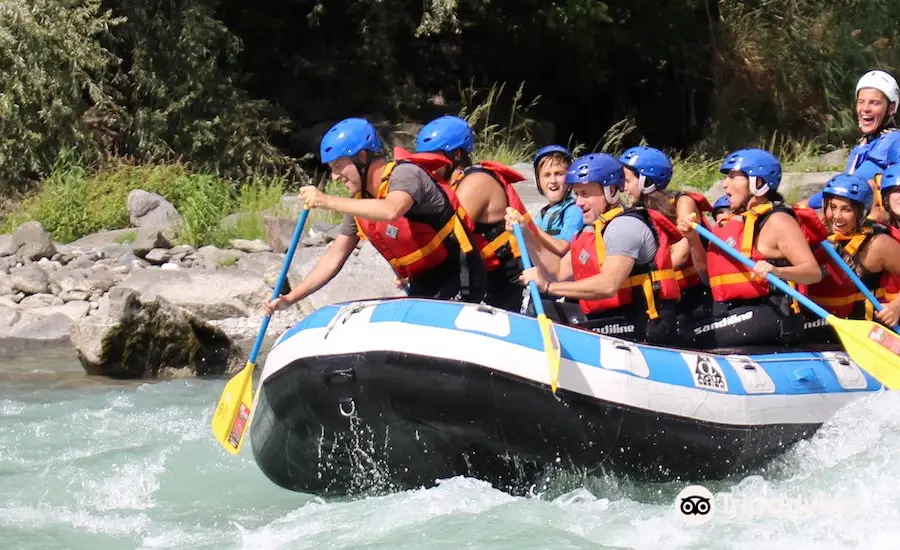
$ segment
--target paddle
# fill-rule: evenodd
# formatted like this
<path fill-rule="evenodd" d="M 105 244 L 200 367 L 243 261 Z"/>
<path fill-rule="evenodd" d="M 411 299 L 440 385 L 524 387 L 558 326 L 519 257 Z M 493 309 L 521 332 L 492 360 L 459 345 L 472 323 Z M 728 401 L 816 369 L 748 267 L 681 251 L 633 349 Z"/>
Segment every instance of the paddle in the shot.
<path fill-rule="evenodd" d="M 545 353 L 547 355 L 551 389 L 554 395 L 557 389 L 561 356 L 561 350 L 554 326 L 545 313 L 538 288 L 534 281 L 529 281 L 529 288 L 534 309 L 536 313 L 539 326 L 542 335 Z M 515 237 L 519 245 L 519 249 L 524 269 L 528 269 L 532 267 L 525 240 L 519 222 L 513 225 Z"/>
<path fill-rule="evenodd" d="M 900 337 L 892 333 L 882 325 L 867 320 L 849 320 L 836 317 L 771 273 L 766 276 L 767 281 L 798 301 L 833 327 L 850 358 L 858 365 L 867 371 L 881 383 L 890 389 L 900 389 Z M 705 228 L 693 221 L 694 229 L 736 260 L 742 263 L 752 270 L 756 263 L 745 256 L 721 239 Z"/>
<path fill-rule="evenodd" d="M 211 426 L 214 437 L 230 454 L 238 454 L 241 448 L 244 434 L 249 424 L 253 395 L 252 378 L 255 365 L 270 319 L 269 315 L 265 314 L 256 339 L 246 364 L 225 386 L 212 419 Z M 289 248 L 286 252 L 281 271 L 272 293 L 271 300 L 274 301 L 280 294 L 309 213 L 309 208 L 304 206 L 295 228 Z"/>
<path fill-rule="evenodd" d="M 881 311 L 884 307 L 882 303 L 872 294 L 871 290 L 866 287 L 859 277 L 846 263 L 830 242 L 826 240 L 819 243 L 829 255 L 837 266 L 841 268 L 850 280 L 854 283 L 857 288 L 869 301 L 877 311 Z M 900 333 L 900 327 L 894 326 L 892 329 L 896 332 Z"/>

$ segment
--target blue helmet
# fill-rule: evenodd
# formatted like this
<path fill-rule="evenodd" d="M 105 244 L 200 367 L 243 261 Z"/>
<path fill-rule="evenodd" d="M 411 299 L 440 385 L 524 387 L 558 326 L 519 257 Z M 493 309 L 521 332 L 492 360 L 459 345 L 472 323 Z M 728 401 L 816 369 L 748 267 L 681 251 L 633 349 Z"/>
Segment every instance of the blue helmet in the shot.
<path fill-rule="evenodd" d="M 807 205 L 809 208 L 817 210 L 822 208 L 823 204 L 823 192 L 820 191 L 810 196 L 807 201 Z"/>
<path fill-rule="evenodd" d="M 858 176 L 850 174 L 842 173 L 831 178 L 826 184 L 822 191 L 822 198 L 837 197 L 849 200 L 857 203 L 863 205 L 865 212 L 869 212 L 873 203 L 873 192 L 867 181 Z"/>
<path fill-rule="evenodd" d="M 574 159 L 566 174 L 566 184 L 573 185 L 591 183 L 597 183 L 604 186 L 622 187 L 624 181 L 623 166 L 621 162 L 611 155 L 603 153 L 593 153 Z"/>
<path fill-rule="evenodd" d="M 343 156 L 354 156 L 361 151 L 365 150 L 380 154 L 384 148 L 374 126 L 367 120 L 360 118 L 346 118 L 333 126 L 324 134 L 320 147 L 320 156 L 323 163 L 328 164 Z"/>
<path fill-rule="evenodd" d="M 712 206 L 713 211 L 725 208 L 730 208 L 730 204 L 728 199 L 728 195 L 723 195 L 715 201 Z"/>
<path fill-rule="evenodd" d="M 882 196 L 886 195 L 900 186 L 900 164 L 893 164 L 886 169 L 882 174 L 880 185 Z"/>
<path fill-rule="evenodd" d="M 537 171 L 540 160 L 544 157 L 551 154 L 558 153 L 564 155 L 570 163 L 573 157 L 571 152 L 565 147 L 558 145 L 548 145 L 538 150 L 535 155 L 533 162 L 534 170 Z"/>
<path fill-rule="evenodd" d="M 765 185 L 758 187 L 751 184 L 750 188 L 751 194 L 758 196 L 764 195 L 769 191 L 776 191 L 781 180 L 782 170 L 779 160 L 769 152 L 761 149 L 752 148 L 739 150 L 731 153 L 727 156 L 720 167 L 720 172 L 727 174 L 731 170 L 743 171 L 748 177 L 760 179 Z"/>
<path fill-rule="evenodd" d="M 644 192 L 649 192 L 655 190 L 664 190 L 670 182 L 673 172 L 672 163 L 665 153 L 652 147 L 638 146 L 626 150 L 619 160 L 628 168 L 645 178 L 644 187 Z M 649 186 L 646 181 L 650 182 Z"/>
<path fill-rule="evenodd" d="M 466 121 L 456 116 L 446 115 L 433 120 L 424 126 L 419 132 L 416 139 L 416 152 L 448 152 L 458 149 L 471 153 L 474 149 L 474 133 Z"/>

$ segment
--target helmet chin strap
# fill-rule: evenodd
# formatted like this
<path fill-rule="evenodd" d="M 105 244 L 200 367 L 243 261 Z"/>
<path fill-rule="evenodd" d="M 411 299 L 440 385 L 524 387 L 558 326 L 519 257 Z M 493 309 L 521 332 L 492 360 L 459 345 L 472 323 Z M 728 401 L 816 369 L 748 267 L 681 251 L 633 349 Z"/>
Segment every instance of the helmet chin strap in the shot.
<path fill-rule="evenodd" d="M 361 179 L 361 194 L 362 198 L 370 198 L 373 196 L 369 194 L 367 187 L 367 179 L 369 167 L 372 161 L 371 155 L 366 154 L 366 161 L 361 163 L 358 159 L 358 155 L 353 158 L 353 163 L 360 175 Z"/>
<path fill-rule="evenodd" d="M 639 177 L 639 185 L 641 189 L 641 194 L 643 195 L 651 193 L 656 190 L 656 185 L 652 181 L 648 181 L 645 175 L 641 174 Z"/>
<path fill-rule="evenodd" d="M 757 185 L 759 178 L 755 176 L 751 176 L 748 178 L 749 182 L 749 187 L 751 195 L 757 197 L 766 195 L 770 191 L 769 186 L 767 183 L 758 188 Z"/>
<path fill-rule="evenodd" d="M 607 201 L 610 205 L 615 206 L 619 204 L 620 198 L 620 192 L 618 188 L 613 186 L 604 186 L 603 188 L 605 197 Z"/>

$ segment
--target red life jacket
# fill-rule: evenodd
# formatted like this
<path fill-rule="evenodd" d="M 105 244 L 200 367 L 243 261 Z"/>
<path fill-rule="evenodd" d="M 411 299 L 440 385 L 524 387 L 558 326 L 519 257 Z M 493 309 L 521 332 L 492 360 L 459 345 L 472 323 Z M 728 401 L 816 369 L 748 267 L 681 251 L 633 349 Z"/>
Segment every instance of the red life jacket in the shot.
<path fill-rule="evenodd" d="M 658 212 L 641 208 L 625 211 L 621 206 L 600 216 L 593 224 L 594 232 L 581 231 L 571 243 L 571 254 L 574 280 L 580 280 L 599 274 L 606 257 L 606 249 L 602 236 L 610 221 L 621 215 L 632 216 L 638 218 L 650 227 L 656 239 L 658 247 L 653 263 L 640 265 L 636 263 L 616 294 L 610 298 L 595 300 L 579 300 L 581 310 L 586 314 L 611 310 L 624 306 L 637 303 L 646 303 L 646 312 L 650 320 L 658 318 L 657 300 L 667 300 L 676 301 L 680 299 L 680 293 L 671 260 L 670 245 L 682 237 L 676 226 Z"/>
<path fill-rule="evenodd" d="M 815 252 L 816 258 L 825 269 L 825 277 L 818 283 L 809 286 L 807 294 L 811 299 L 836 316 L 847 318 L 873 320 L 874 308 L 845 273 L 820 246 Z M 858 233 L 848 236 L 830 235 L 828 239 L 845 259 L 858 264 L 859 254 L 873 239 L 876 235 L 889 233 L 886 227 L 876 224 L 862 227 Z M 861 277 L 862 282 L 882 302 L 885 293 L 881 283 L 891 274 L 881 273 Z"/>
<path fill-rule="evenodd" d="M 714 301 L 727 302 L 734 300 L 751 300 L 769 296 L 771 291 L 768 281 L 764 279 L 751 278 L 749 269 L 714 245 L 710 245 L 707 254 L 707 267 L 710 287 Z M 790 265 L 783 259 L 773 260 L 762 255 L 757 248 L 757 237 L 768 217 L 775 212 L 785 212 L 797 218 L 796 214 L 789 207 L 768 202 L 756 206 L 739 215 L 734 215 L 722 224 L 713 228 L 713 233 L 730 245 L 736 246 L 742 254 L 755 261 L 766 260 L 777 266 Z M 799 304 L 794 300 L 792 306 L 795 313 L 800 313 Z M 792 287 L 796 288 L 795 283 L 789 283 Z"/>
<path fill-rule="evenodd" d="M 682 292 L 692 288 L 701 284 L 701 279 L 693 263 L 691 256 L 689 255 L 686 262 L 679 268 L 675 268 L 676 279 Z M 712 226 L 704 214 L 712 212 L 712 208 L 705 196 L 700 193 L 685 191 L 677 194 L 673 200 L 673 205 L 677 203 L 681 196 L 688 196 L 695 202 L 696 206 L 700 213 L 700 221 L 706 229 L 712 230 Z"/>
<path fill-rule="evenodd" d="M 520 255 L 519 249 L 513 234 L 505 230 L 505 221 L 501 220 L 495 223 L 488 224 L 474 222 L 474 232 L 472 238 L 473 246 L 478 250 L 487 271 L 492 272 L 502 269 L 511 277 L 515 276 L 521 269 L 518 262 Z M 517 192 L 512 184 L 525 180 L 524 176 L 517 171 L 502 164 L 491 161 L 484 161 L 467 168 L 460 173 L 452 180 L 451 185 L 455 190 L 464 177 L 475 172 L 485 172 L 501 184 L 506 197 L 508 206 L 514 208 L 523 215 L 527 224 L 533 225 L 533 221 Z"/>
<path fill-rule="evenodd" d="M 881 286 L 884 291 L 884 301 L 887 303 L 894 301 L 900 294 L 900 276 L 888 273 L 885 273 L 881 280 Z M 883 226 L 886 228 L 889 235 L 899 242 L 900 242 L 900 229 L 888 225 Z"/>
<path fill-rule="evenodd" d="M 361 239 L 368 239 L 376 249 L 389 263 L 399 278 L 412 278 L 440 265 L 451 256 L 446 240 L 453 235 L 462 251 L 467 253 L 473 250 L 469 235 L 474 228 L 461 206 L 452 188 L 435 173 L 439 169 L 452 164 L 446 156 L 432 153 L 422 153 L 410 154 L 399 148 L 394 150 L 397 159 L 386 164 L 383 170 L 378 191 L 375 198 L 384 199 L 389 192 L 390 175 L 399 163 L 411 162 L 423 169 L 434 181 L 446 199 L 444 209 L 437 215 L 415 216 L 408 213 L 393 221 L 376 221 L 355 217 Z"/>

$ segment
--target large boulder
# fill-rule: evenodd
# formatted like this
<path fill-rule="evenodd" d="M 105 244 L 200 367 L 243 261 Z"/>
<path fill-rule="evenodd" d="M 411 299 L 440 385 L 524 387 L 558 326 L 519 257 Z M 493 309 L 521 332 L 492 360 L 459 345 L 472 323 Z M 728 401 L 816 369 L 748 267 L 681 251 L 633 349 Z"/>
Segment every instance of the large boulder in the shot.
<path fill-rule="evenodd" d="M 201 318 L 208 320 L 224 319 L 231 317 L 246 317 L 260 311 L 271 290 L 259 275 L 232 268 L 213 272 L 204 271 L 200 272 L 183 270 L 133 270 L 118 286 L 132 289 L 146 296 L 159 296 L 173 304 L 186 309 Z"/>
<path fill-rule="evenodd" d="M 41 258 L 52 258 L 57 251 L 52 239 L 39 221 L 31 221 L 23 224 L 18 227 L 13 235 L 10 247 L 15 249 L 18 256 L 24 259 L 33 260 L 37 260 Z"/>
<path fill-rule="evenodd" d="M 243 353 L 224 332 L 160 297 L 145 298 L 132 289 L 116 287 L 109 292 L 109 309 L 107 317 L 85 317 L 72 324 L 70 337 L 82 366 L 88 374 L 103 375 L 118 378 L 143 378 L 182 374 L 205 375 L 226 373 L 238 369 L 244 360 Z"/>
<path fill-rule="evenodd" d="M 130 192 L 127 199 L 127 204 L 131 225 L 136 227 L 158 229 L 168 229 L 180 225 L 182 221 L 182 217 L 171 203 L 158 194 L 137 189 Z"/>

